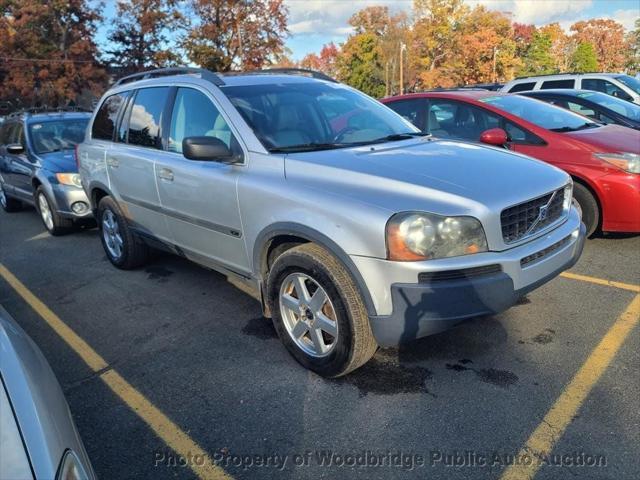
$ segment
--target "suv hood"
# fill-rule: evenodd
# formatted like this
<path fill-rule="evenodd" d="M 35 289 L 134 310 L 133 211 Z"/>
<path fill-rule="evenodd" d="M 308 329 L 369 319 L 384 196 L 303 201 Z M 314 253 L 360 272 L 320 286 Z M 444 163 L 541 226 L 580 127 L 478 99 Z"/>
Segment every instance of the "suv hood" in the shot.
<path fill-rule="evenodd" d="M 598 128 L 588 129 L 571 132 L 561 133 L 560 135 L 570 137 L 590 146 L 593 151 L 616 153 L 617 152 L 626 152 L 640 154 L 640 131 L 619 125 L 605 125 Z"/>
<path fill-rule="evenodd" d="M 38 154 L 37 156 L 40 160 L 43 168 L 54 173 L 77 173 L 77 167 L 73 150 L 68 149 L 60 151 Z"/>
<path fill-rule="evenodd" d="M 495 211 L 545 194 L 566 184 L 570 178 L 563 171 L 535 159 L 501 149 L 469 143 L 424 138 L 417 140 L 411 140 L 346 149 L 290 154 L 286 157 L 285 170 L 287 180 L 292 180 L 349 197 L 393 211 L 426 209 L 435 213 L 450 215 L 471 213 L 479 208 Z M 423 206 L 422 198 L 428 204 Z"/>

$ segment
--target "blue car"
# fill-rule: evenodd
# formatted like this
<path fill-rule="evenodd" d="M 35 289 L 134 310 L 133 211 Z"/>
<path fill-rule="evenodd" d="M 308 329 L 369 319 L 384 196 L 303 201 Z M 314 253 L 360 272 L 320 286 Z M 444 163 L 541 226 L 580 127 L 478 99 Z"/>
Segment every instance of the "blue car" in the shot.
<path fill-rule="evenodd" d="M 78 174 L 74 148 L 82 140 L 91 114 L 83 112 L 52 112 L 50 113 L 19 113 L 10 115 L 0 126 L 0 204 L 6 212 L 19 211 L 24 204 L 33 205 L 38 212 L 47 230 L 53 235 L 60 235 L 69 232 L 75 224 L 92 222 L 92 213 Z"/>

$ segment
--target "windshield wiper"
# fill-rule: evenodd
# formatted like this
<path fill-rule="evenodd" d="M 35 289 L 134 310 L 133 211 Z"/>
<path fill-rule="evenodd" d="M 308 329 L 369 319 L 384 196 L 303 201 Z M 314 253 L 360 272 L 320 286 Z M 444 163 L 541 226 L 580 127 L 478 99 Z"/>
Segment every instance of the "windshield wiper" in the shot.
<path fill-rule="evenodd" d="M 315 143 L 311 143 L 299 144 L 295 145 L 279 147 L 270 148 L 269 151 L 271 153 L 281 153 L 302 152 L 317 151 L 322 150 L 326 150 L 345 147 L 351 145 L 344 143 Z"/>
<path fill-rule="evenodd" d="M 571 132 L 586 129 L 599 127 L 600 125 L 596 123 L 590 122 L 588 122 L 578 127 L 566 127 L 568 126 L 563 127 L 550 129 L 550 131 L 562 133 L 565 132 Z"/>
<path fill-rule="evenodd" d="M 409 139 L 415 137 L 419 137 L 428 136 L 432 134 L 425 132 L 405 132 L 403 133 L 398 133 L 389 135 L 382 137 L 366 142 L 366 144 L 375 143 L 381 143 L 389 141 L 396 141 Z"/>

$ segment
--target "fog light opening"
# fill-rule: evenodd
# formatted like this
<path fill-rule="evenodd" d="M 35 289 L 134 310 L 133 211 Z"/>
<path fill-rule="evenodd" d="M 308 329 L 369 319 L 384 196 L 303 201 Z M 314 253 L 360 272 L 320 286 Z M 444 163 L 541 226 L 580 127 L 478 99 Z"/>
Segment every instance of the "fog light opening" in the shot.
<path fill-rule="evenodd" d="M 89 205 L 84 202 L 80 201 L 72 204 L 71 207 L 72 211 L 76 214 L 82 214 L 86 213 L 89 209 Z"/>

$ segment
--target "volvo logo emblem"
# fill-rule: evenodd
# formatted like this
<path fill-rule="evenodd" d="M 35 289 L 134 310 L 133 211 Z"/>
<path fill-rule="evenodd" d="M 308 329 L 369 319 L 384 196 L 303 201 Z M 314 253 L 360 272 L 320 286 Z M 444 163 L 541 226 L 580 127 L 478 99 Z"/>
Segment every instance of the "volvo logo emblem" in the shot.
<path fill-rule="evenodd" d="M 546 219 L 548 211 L 548 205 L 541 206 L 539 210 L 538 221 L 542 221 Z"/>

